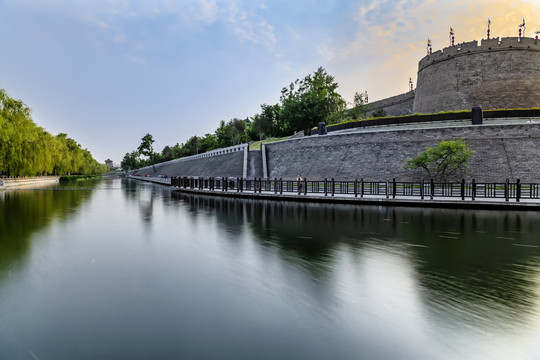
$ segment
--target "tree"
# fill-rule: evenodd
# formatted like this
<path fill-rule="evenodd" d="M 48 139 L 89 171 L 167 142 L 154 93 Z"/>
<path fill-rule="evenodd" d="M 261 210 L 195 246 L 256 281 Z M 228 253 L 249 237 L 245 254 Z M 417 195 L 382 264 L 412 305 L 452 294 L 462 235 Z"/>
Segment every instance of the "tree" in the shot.
<path fill-rule="evenodd" d="M 449 141 L 442 141 L 435 147 L 427 147 L 421 154 L 417 155 L 410 159 L 407 159 L 404 165 L 404 169 L 414 169 L 423 168 L 427 172 L 430 179 L 441 181 L 445 181 L 457 175 L 461 175 L 463 171 L 468 165 L 469 158 L 473 155 L 473 151 L 469 149 L 463 139 Z"/>
<path fill-rule="evenodd" d="M 141 140 L 141 143 L 137 149 L 140 154 L 146 156 L 150 158 L 153 153 L 153 149 L 152 145 L 154 142 L 153 138 L 151 134 L 147 133 Z"/>
<path fill-rule="evenodd" d="M 353 99 L 353 107 L 354 108 L 350 109 L 349 113 L 352 119 L 363 119 L 367 118 L 368 111 L 369 111 L 366 99 L 366 93 L 362 93 L 356 92 Z"/>
<path fill-rule="evenodd" d="M 121 168 L 126 171 L 128 171 L 139 168 L 139 155 L 138 151 L 135 150 L 130 153 L 126 153 L 122 161 L 121 162 Z"/>
<path fill-rule="evenodd" d="M 218 148 L 217 140 L 214 134 L 205 134 L 204 138 L 199 138 L 199 152 L 202 153 Z"/>
<path fill-rule="evenodd" d="M 312 75 L 308 75 L 302 80 L 298 79 L 294 82 L 290 84 L 288 88 L 283 88 L 280 100 L 282 104 L 280 117 L 286 122 L 290 131 L 307 130 L 325 120 L 332 114 L 344 110 L 346 103 L 341 96 L 336 91 L 338 84 L 321 66 Z"/>

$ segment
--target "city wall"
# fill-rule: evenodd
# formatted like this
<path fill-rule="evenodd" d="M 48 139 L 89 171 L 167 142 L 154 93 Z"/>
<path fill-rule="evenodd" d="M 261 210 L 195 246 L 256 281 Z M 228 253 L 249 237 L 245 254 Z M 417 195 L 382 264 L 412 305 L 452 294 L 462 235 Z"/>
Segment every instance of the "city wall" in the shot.
<path fill-rule="evenodd" d="M 365 131 L 352 133 L 305 137 L 265 144 L 262 151 L 237 152 L 176 162 L 163 163 L 140 170 L 137 175 L 151 175 L 162 174 L 171 176 L 238 177 L 252 178 L 259 177 L 293 179 L 299 174 L 308 179 L 327 179 L 349 180 L 360 179 L 377 181 L 395 178 L 400 181 L 416 181 L 429 178 L 423 170 L 404 170 L 403 165 L 407 159 L 421 152 L 428 146 L 435 146 L 442 140 L 464 139 L 474 153 L 469 167 L 463 175 L 466 180 L 476 179 L 481 182 L 501 182 L 507 179 L 514 181 L 519 179 L 523 182 L 540 182 L 540 158 L 537 153 L 540 146 L 540 124 L 531 124 L 525 123 L 516 125 L 489 125 L 378 131 Z"/>
<path fill-rule="evenodd" d="M 407 115 L 412 113 L 413 106 L 415 95 L 415 91 L 413 90 L 406 93 L 398 95 L 388 98 L 373 102 L 368 105 L 370 114 L 378 111 L 383 109 L 387 116 L 392 116 Z"/>
<path fill-rule="evenodd" d="M 425 57 L 419 62 L 417 86 L 413 107 L 413 113 L 436 113 L 441 111 L 458 110 L 468 110 L 475 106 L 479 106 L 485 109 L 528 108 L 540 106 L 540 41 L 532 38 L 519 38 L 509 38 L 482 40 L 479 47 L 477 40 L 460 44 L 437 51 Z"/>
<path fill-rule="evenodd" d="M 268 161 L 268 178 L 294 178 L 298 173 L 309 179 L 331 178 L 349 180 L 364 178 L 364 180 L 382 180 L 395 178 L 402 181 L 427 179 L 425 170 L 416 171 L 403 169 L 403 165 L 407 159 L 421 152 L 428 146 L 435 146 L 442 140 L 454 140 L 463 138 L 474 152 L 468 170 L 463 174 L 463 178 L 491 182 L 500 182 L 506 179 L 536 182 L 540 180 L 540 158 L 537 153 L 540 143 L 540 125 L 536 124 L 513 125 L 473 126 L 364 132 L 308 137 L 301 139 L 267 144 L 265 148 Z"/>

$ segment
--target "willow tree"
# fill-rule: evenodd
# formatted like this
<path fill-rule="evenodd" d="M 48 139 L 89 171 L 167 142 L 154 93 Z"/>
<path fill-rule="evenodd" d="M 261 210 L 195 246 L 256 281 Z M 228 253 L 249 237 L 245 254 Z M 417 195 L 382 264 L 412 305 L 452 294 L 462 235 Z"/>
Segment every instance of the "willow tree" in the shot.
<path fill-rule="evenodd" d="M 75 140 L 68 138 L 66 134 L 60 134 L 55 137 L 50 134 L 33 122 L 30 109 L 20 100 L 12 99 L 4 90 L 0 88 L 0 174 L 14 176 L 30 176 L 52 174 L 62 175 L 70 172 L 83 173 L 101 173 L 104 169 L 91 155 L 87 150 L 83 150 Z"/>

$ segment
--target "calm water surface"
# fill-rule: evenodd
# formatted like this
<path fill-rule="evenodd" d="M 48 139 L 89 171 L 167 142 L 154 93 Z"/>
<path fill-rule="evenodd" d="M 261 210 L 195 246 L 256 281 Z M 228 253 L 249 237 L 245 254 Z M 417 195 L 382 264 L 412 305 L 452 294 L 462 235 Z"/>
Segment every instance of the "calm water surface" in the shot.
<path fill-rule="evenodd" d="M 51 189 L 0 191 L 0 359 L 407 359 L 540 359 L 540 214 L 536 212 L 508 212 L 369 207 L 238 200 L 172 194 L 166 187 L 119 179 L 84 183 Z"/>

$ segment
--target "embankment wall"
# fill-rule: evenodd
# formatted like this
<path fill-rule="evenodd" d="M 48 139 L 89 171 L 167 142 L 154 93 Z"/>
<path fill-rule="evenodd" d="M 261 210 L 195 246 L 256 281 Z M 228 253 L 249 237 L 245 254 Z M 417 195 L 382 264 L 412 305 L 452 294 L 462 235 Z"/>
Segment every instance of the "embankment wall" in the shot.
<path fill-rule="evenodd" d="M 152 176 L 156 175 L 179 176 L 197 176 L 208 177 L 212 176 L 235 177 L 242 177 L 244 166 L 244 151 L 235 152 L 206 157 L 194 158 L 189 160 L 181 161 L 173 161 L 157 164 L 153 166 L 149 166 L 138 170 L 135 174 L 141 176 L 148 175 Z"/>
<path fill-rule="evenodd" d="M 351 180 L 363 178 L 367 180 L 382 180 L 395 178 L 401 181 L 428 179 L 424 170 L 404 170 L 403 165 L 407 159 L 421 152 L 428 146 L 435 146 L 442 140 L 464 139 L 471 149 L 475 152 L 463 177 L 479 181 L 500 182 L 506 179 L 533 182 L 540 182 L 540 124 L 524 124 L 522 125 L 493 125 L 378 131 L 369 131 L 345 134 L 331 134 L 324 136 L 315 136 L 292 140 L 266 144 L 266 153 L 269 178 L 279 178 L 290 179 L 299 174 L 308 179 L 333 178 L 343 180 Z"/>
<path fill-rule="evenodd" d="M 475 179 L 480 182 L 502 182 L 507 179 L 511 181 L 540 182 L 540 123 L 524 123 L 523 124 L 464 126 L 394 130 L 378 130 L 304 137 L 266 144 L 263 148 L 266 156 L 259 151 L 249 151 L 247 158 L 244 151 L 188 160 L 164 163 L 138 170 L 137 175 L 153 175 L 162 174 L 172 176 L 243 177 L 245 172 L 248 178 L 263 177 L 264 159 L 266 159 L 266 171 L 269 178 L 295 179 L 299 173 L 306 179 L 325 179 L 349 180 L 360 179 L 377 181 L 395 178 L 399 181 L 417 181 L 428 178 L 424 170 L 406 170 L 402 167 L 406 160 L 423 151 L 426 147 L 435 146 L 442 140 L 464 139 L 474 153 L 469 167 L 461 176 L 467 180 Z"/>

